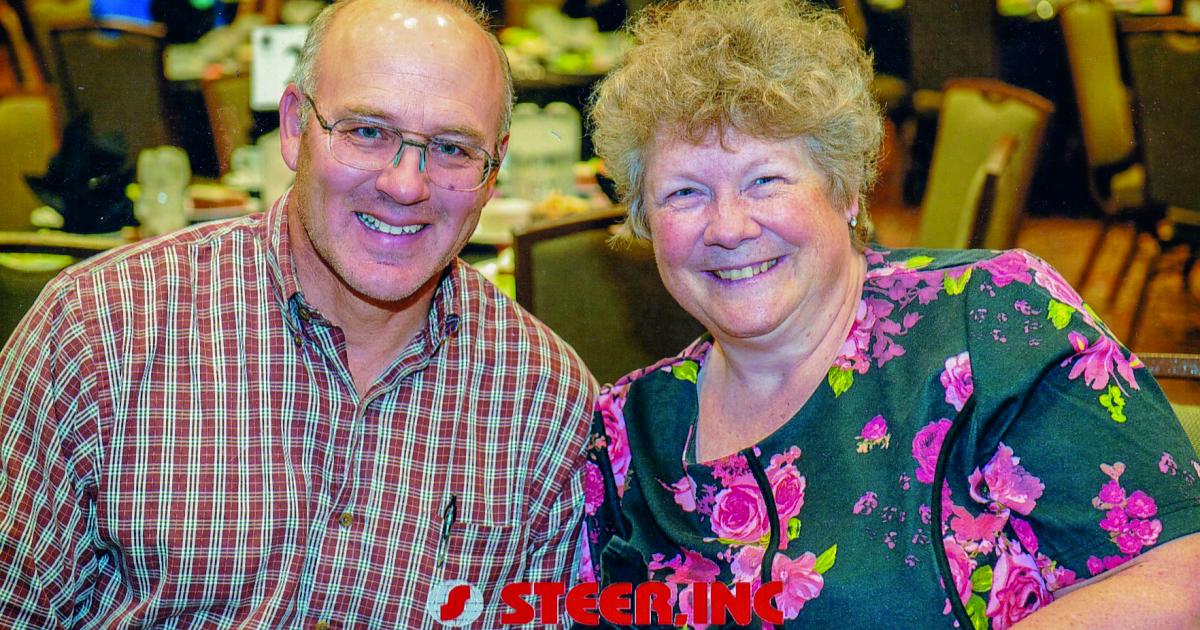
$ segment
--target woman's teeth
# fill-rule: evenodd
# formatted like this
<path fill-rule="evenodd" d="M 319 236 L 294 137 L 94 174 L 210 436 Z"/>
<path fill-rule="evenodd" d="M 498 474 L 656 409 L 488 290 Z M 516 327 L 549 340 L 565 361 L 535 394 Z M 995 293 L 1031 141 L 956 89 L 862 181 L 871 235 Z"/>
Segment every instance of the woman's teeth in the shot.
<path fill-rule="evenodd" d="M 775 258 L 762 263 L 731 270 L 716 270 L 711 272 L 720 279 L 725 280 L 740 280 L 749 278 L 765 272 L 777 264 L 779 259 Z"/>
<path fill-rule="evenodd" d="M 368 228 L 375 231 L 391 235 L 409 235 L 417 233 L 426 226 L 423 224 L 400 226 L 395 226 L 384 222 L 372 216 L 361 213 L 355 213 L 355 216 Z"/>

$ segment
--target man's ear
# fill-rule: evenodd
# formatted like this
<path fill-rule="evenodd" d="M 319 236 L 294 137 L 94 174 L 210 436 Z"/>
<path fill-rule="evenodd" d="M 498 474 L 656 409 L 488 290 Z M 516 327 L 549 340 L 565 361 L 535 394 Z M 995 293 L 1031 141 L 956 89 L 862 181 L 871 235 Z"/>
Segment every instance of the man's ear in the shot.
<path fill-rule="evenodd" d="M 496 166 L 491 175 L 493 182 L 498 175 L 500 165 L 503 161 L 506 155 L 508 143 L 509 143 L 510 134 L 506 134 L 500 141 L 497 147 Z"/>
<path fill-rule="evenodd" d="M 284 161 L 293 172 L 297 170 L 300 151 L 303 140 L 303 131 L 300 120 L 300 114 L 306 100 L 296 83 L 289 83 L 281 98 L 279 106 L 281 151 Z"/>

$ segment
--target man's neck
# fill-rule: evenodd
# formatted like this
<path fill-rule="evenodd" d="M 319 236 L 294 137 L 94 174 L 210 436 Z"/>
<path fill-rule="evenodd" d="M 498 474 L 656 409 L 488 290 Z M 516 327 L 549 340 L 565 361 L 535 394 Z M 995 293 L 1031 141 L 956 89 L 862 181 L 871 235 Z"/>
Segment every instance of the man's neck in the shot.
<path fill-rule="evenodd" d="M 350 371 L 357 391 L 362 396 L 426 324 L 433 298 L 442 275 L 437 273 L 408 298 L 395 302 L 378 301 L 356 291 L 340 279 L 312 247 L 298 222 L 289 222 L 289 238 L 295 274 L 305 300 L 334 325 L 338 326 L 344 334 Z"/>

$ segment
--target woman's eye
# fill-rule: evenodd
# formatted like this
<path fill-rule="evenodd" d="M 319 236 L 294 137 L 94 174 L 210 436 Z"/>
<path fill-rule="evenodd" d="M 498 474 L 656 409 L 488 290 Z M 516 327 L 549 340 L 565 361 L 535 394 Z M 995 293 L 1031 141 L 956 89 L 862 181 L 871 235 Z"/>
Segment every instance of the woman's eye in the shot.
<path fill-rule="evenodd" d="M 668 198 L 684 198 L 695 195 L 698 191 L 693 188 L 683 188 L 673 192 L 668 195 Z"/>
<path fill-rule="evenodd" d="M 778 180 L 779 178 L 776 176 L 762 176 L 754 179 L 753 184 L 756 185 L 764 185 Z"/>

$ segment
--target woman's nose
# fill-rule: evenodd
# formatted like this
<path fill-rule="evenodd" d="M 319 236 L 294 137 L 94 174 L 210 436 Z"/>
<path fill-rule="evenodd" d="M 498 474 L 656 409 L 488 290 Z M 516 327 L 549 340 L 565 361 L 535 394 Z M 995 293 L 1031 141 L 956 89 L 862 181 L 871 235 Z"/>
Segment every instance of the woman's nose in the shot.
<path fill-rule="evenodd" d="M 704 234 L 705 244 L 730 249 L 734 249 L 746 241 L 758 238 L 761 234 L 761 227 L 753 215 L 751 206 L 742 199 L 718 199 L 713 202 Z"/>

